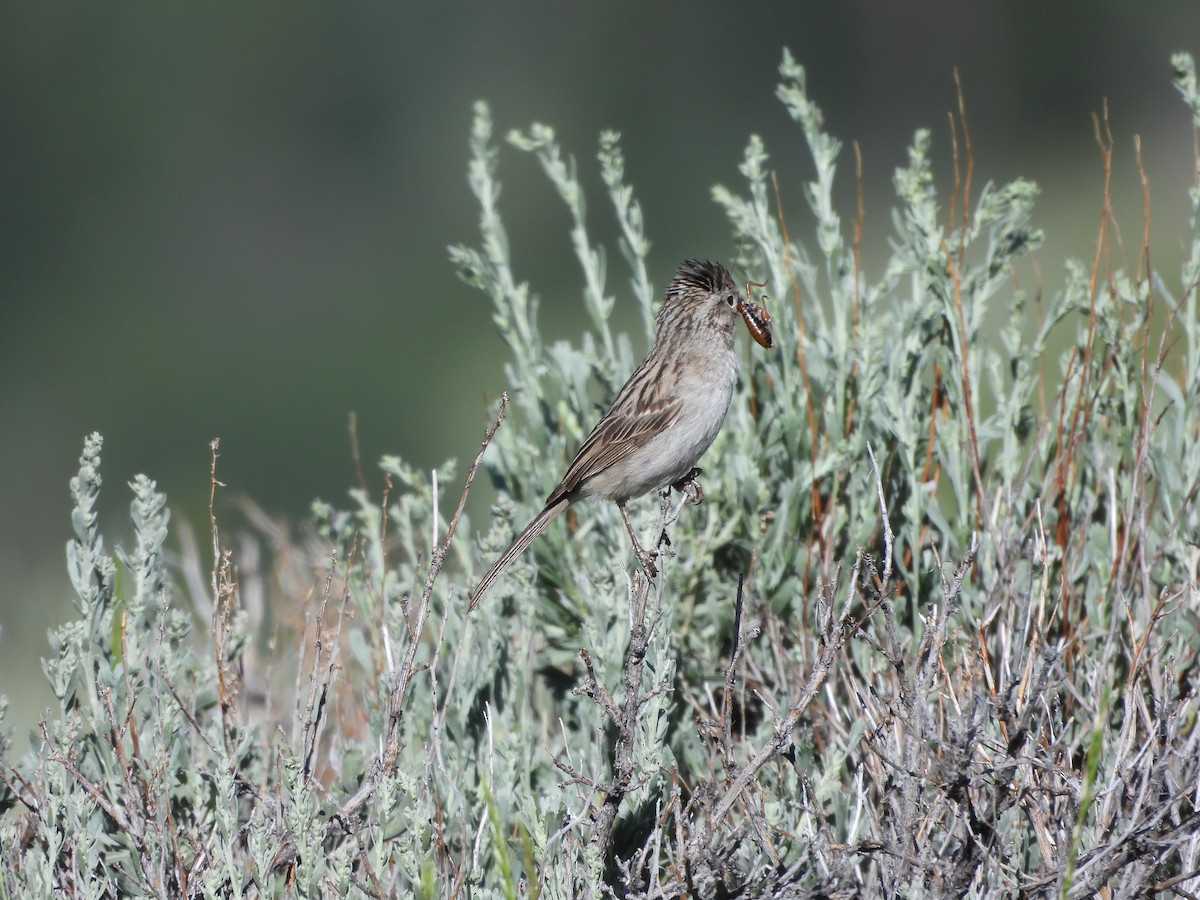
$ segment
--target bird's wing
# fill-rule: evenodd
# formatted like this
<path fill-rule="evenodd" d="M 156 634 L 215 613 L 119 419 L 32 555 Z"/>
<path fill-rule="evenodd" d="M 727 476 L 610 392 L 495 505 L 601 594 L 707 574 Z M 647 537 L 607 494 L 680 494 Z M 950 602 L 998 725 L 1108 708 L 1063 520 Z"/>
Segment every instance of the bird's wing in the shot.
<path fill-rule="evenodd" d="M 547 505 L 572 492 L 589 478 L 622 461 L 652 438 L 668 427 L 678 416 L 682 406 L 680 399 L 674 396 L 649 399 L 644 395 L 631 402 L 632 398 L 619 397 L 584 441 L 561 481 L 548 498 Z"/>

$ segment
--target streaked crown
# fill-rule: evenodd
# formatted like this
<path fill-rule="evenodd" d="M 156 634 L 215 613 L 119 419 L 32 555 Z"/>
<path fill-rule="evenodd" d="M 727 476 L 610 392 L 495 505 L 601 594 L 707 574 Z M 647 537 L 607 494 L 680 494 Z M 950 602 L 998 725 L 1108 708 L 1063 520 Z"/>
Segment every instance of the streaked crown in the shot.
<path fill-rule="evenodd" d="M 726 268 L 720 263 L 690 259 L 680 265 L 667 290 L 668 297 L 699 292 L 709 294 L 714 294 L 730 292 L 737 293 L 737 288 Z"/>

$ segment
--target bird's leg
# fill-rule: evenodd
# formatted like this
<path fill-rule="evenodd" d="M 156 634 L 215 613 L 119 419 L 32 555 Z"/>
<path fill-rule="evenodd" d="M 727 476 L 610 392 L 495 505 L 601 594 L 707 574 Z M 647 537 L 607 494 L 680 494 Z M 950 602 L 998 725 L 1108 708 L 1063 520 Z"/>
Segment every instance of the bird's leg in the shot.
<path fill-rule="evenodd" d="M 683 478 L 671 485 L 671 487 L 685 494 L 692 505 L 697 505 L 703 501 L 704 493 L 697 477 L 702 473 L 702 469 L 694 466 Z"/>
<path fill-rule="evenodd" d="M 657 576 L 657 568 L 654 561 L 658 554 L 657 550 L 647 550 L 642 547 L 628 516 L 625 504 L 619 502 L 617 505 L 633 545 L 634 550 L 640 564 L 650 578 Z"/>

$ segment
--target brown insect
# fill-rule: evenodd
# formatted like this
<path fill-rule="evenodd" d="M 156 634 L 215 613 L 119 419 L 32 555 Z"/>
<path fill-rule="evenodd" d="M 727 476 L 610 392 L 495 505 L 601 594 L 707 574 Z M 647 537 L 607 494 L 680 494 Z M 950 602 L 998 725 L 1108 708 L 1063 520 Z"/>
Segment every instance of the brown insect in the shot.
<path fill-rule="evenodd" d="M 773 346 L 773 335 L 770 327 L 771 317 L 765 306 L 756 304 L 751 298 L 751 287 L 765 288 L 766 282 L 752 282 L 747 282 L 745 296 L 738 305 L 738 311 L 741 315 L 752 338 L 762 347 L 770 350 Z M 769 298 L 762 293 L 759 301 L 764 301 Z"/>

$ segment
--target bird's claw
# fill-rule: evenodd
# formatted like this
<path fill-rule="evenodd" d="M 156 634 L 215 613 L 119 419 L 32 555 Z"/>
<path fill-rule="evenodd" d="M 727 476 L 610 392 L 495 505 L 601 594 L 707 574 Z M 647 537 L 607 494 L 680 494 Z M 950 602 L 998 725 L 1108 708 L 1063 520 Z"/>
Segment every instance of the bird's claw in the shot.
<path fill-rule="evenodd" d="M 659 555 L 658 550 L 648 550 L 642 549 L 638 554 L 639 563 L 649 578 L 656 578 L 658 571 L 655 561 Z"/>
<path fill-rule="evenodd" d="M 697 505 L 704 501 L 704 493 L 698 479 L 699 475 L 703 473 L 700 467 L 693 467 L 683 478 L 671 485 L 675 489 L 685 494 L 690 504 Z"/>

